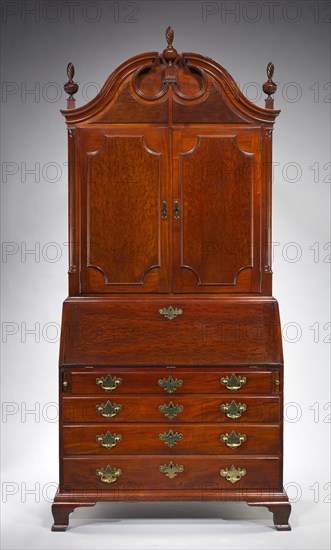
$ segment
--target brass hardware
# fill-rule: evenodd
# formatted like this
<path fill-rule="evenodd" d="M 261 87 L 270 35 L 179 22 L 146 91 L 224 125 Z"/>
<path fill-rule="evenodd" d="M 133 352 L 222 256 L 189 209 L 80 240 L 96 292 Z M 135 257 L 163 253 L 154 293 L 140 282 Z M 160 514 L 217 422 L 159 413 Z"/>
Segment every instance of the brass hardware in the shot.
<path fill-rule="evenodd" d="M 101 386 L 101 388 L 107 392 L 109 392 L 115 390 L 118 386 L 122 384 L 122 378 L 117 378 L 116 376 L 112 377 L 111 378 L 109 372 L 105 378 L 101 377 L 100 378 L 96 378 L 96 384 L 100 386 Z"/>
<path fill-rule="evenodd" d="M 100 476 L 101 481 L 108 484 L 116 482 L 119 477 L 122 473 L 122 470 L 118 468 L 107 465 L 106 469 L 101 468 L 96 470 L 96 474 L 99 478 Z"/>
<path fill-rule="evenodd" d="M 280 380 L 276 379 L 275 382 L 275 383 L 278 387 L 280 384 Z"/>
<path fill-rule="evenodd" d="M 159 439 L 169 446 L 169 447 L 173 447 L 177 442 L 181 441 L 184 437 L 182 433 L 174 432 L 172 431 L 174 430 L 169 430 L 169 432 L 164 432 L 159 434 Z"/>
<path fill-rule="evenodd" d="M 238 405 L 233 399 L 231 403 L 221 404 L 220 409 L 224 412 L 225 412 L 227 417 L 233 419 L 235 419 L 241 417 L 242 413 L 246 411 L 248 409 L 247 408 L 246 404 L 241 404 L 239 401 Z"/>
<path fill-rule="evenodd" d="M 240 376 L 237 377 L 234 372 L 233 374 L 232 372 L 231 376 L 222 377 L 220 381 L 223 385 L 225 385 L 227 389 L 232 390 L 239 390 L 242 386 L 246 384 L 248 378 Z"/>
<path fill-rule="evenodd" d="M 159 410 L 160 412 L 166 414 L 164 415 L 170 419 L 176 418 L 177 414 L 183 412 L 184 408 L 182 405 L 174 405 L 172 401 L 171 401 L 167 404 L 161 405 L 159 406 Z"/>
<path fill-rule="evenodd" d="M 106 434 L 96 435 L 96 442 L 98 442 L 104 447 L 109 449 L 115 447 L 118 442 L 122 440 L 122 436 L 119 434 L 111 434 L 108 430 Z"/>
<path fill-rule="evenodd" d="M 63 391 L 65 394 L 68 390 L 69 386 L 69 381 L 67 380 L 68 374 L 65 370 L 63 373 L 62 371 L 62 383 Z"/>
<path fill-rule="evenodd" d="M 173 393 L 178 388 L 182 386 L 183 384 L 183 380 L 179 379 L 174 379 L 171 375 L 166 379 L 159 379 L 158 381 L 158 385 L 164 388 L 165 391 L 169 393 Z"/>
<path fill-rule="evenodd" d="M 228 433 L 220 435 L 220 440 L 224 443 L 229 447 L 232 448 L 236 448 L 240 446 L 241 444 L 247 440 L 247 435 L 238 433 L 238 436 L 233 430 L 230 435 Z"/>
<path fill-rule="evenodd" d="M 167 464 L 161 465 L 159 467 L 159 471 L 166 474 L 166 476 L 172 479 L 176 477 L 178 473 L 183 473 L 184 469 L 183 465 L 175 464 L 171 461 L 170 462 L 167 466 Z"/>
<path fill-rule="evenodd" d="M 122 405 L 114 403 L 115 404 L 111 404 L 109 400 L 104 404 L 102 403 L 98 405 L 96 405 L 96 411 L 101 413 L 101 415 L 107 418 L 111 418 L 116 416 L 116 414 L 122 410 Z"/>
<path fill-rule="evenodd" d="M 177 315 L 181 315 L 183 312 L 183 310 L 179 308 L 173 308 L 173 306 L 169 306 L 168 308 L 163 308 L 159 309 L 159 313 L 162 315 L 164 315 L 167 319 L 171 320 L 177 317 Z"/>
<path fill-rule="evenodd" d="M 242 477 L 246 475 L 246 469 L 242 468 L 237 468 L 233 465 L 229 468 L 222 469 L 221 468 L 220 473 L 221 476 L 226 478 L 226 480 L 233 484 L 239 481 Z"/>
<path fill-rule="evenodd" d="M 175 201 L 174 204 L 174 219 L 179 219 L 180 217 L 180 210 L 178 201 Z"/>
<path fill-rule="evenodd" d="M 167 219 L 167 203 L 168 202 L 164 201 L 163 200 L 161 209 L 162 219 L 165 220 Z"/>

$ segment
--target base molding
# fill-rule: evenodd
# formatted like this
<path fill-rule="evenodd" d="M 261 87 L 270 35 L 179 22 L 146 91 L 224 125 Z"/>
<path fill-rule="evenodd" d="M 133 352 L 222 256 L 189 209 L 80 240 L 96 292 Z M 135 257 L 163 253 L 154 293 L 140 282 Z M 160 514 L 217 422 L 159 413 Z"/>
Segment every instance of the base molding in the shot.
<path fill-rule="evenodd" d="M 242 491 L 234 490 L 220 491 L 209 489 L 201 491 L 197 490 L 175 491 L 145 491 L 141 490 L 132 492 L 127 490 L 107 491 L 65 491 L 63 492 L 58 489 L 52 507 L 52 512 L 54 520 L 52 531 L 65 531 L 69 524 L 69 516 L 77 507 L 92 507 L 98 502 L 124 502 L 187 501 L 208 502 L 212 501 L 225 502 L 245 502 L 250 506 L 265 506 L 273 515 L 273 519 L 276 530 L 281 531 L 287 531 L 291 530 L 289 519 L 291 508 L 286 492 L 244 490 Z"/>

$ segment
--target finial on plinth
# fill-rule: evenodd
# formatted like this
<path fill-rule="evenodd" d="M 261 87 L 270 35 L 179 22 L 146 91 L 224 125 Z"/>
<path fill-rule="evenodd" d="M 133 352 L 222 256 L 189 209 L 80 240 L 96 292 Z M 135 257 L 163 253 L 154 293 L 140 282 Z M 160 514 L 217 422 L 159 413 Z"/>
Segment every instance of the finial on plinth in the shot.
<path fill-rule="evenodd" d="M 166 30 L 165 35 L 167 42 L 167 48 L 164 49 L 163 54 L 163 58 L 171 65 L 176 58 L 178 54 L 177 50 L 174 48 L 172 44 L 174 39 L 174 33 L 173 28 L 169 26 Z"/>
<path fill-rule="evenodd" d="M 277 89 L 277 85 L 273 82 L 272 78 L 274 73 L 274 64 L 270 61 L 267 66 L 267 71 L 266 69 L 268 79 L 263 85 L 263 90 L 268 96 L 265 100 L 265 107 L 271 109 L 273 109 L 274 105 L 274 100 L 271 96 L 275 93 Z"/>
<path fill-rule="evenodd" d="M 69 96 L 69 98 L 67 98 L 67 109 L 71 109 L 75 108 L 75 99 L 73 96 L 78 90 L 78 85 L 77 83 L 73 81 L 73 79 L 75 72 L 74 66 L 70 61 L 67 67 L 67 69 L 68 82 L 66 82 L 63 87 L 65 91 Z"/>

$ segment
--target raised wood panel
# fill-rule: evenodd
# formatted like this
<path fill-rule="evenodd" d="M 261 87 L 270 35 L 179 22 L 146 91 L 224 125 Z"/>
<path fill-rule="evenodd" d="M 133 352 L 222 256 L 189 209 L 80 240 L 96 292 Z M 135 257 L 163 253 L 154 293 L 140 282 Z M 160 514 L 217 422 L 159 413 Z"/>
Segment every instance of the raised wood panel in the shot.
<path fill-rule="evenodd" d="M 80 142 L 80 154 L 85 166 L 81 176 L 82 206 L 82 292 L 141 292 L 164 291 L 168 289 L 168 267 L 167 263 L 168 247 L 168 227 L 161 218 L 161 205 L 168 192 L 166 187 L 168 172 L 167 131 L 163 129 L 136 128 L 129 131 L 124 128 L 114 129 L 104 127 L 93 132 L 82 134 Z"/>
<path fill-rule="evenodd" d="M 192 128 L 188 130 L 178 130 L 174 140 L 176 149 L 174 164 L 174 200 L 179 200 L 180 218 L 174 221 L 174 292 L 259 292 L 261 283 L 259 242 L 260 236 L 260 210 L 259 131 L 242 131 L 237 128 L 232 128 L 228 132 L 223 128 L 213 131 L 206 129 Z"/>

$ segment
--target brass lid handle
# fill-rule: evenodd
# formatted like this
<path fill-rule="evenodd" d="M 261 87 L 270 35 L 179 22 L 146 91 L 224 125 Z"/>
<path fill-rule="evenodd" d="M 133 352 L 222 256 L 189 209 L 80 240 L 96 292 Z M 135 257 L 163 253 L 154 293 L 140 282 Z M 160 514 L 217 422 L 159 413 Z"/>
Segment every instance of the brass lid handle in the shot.
<path fill-rule="evenodd" d="M 113 377 L 108 373 L 106 377 L 104 378 L 105 377 L 96 378 L 96 384 L 100 386 L 101 386 L 101 388 L 107 392 L 110 392 L 116 389 L 118 386 L 122 384 L 122 378 L 119 378 L 115 376 Z"/>
<path fill-rule="evenodd" d="M 225 443 L 228 447 L 232 448 L 236 448 L 240 446 L 241 444 L 247 440 L 247 435 L 238 433 L 238 436 L 233 430 L 230 435 L 228 433 L 224 434 L 223 433 L 220 437 L 221 442 Z"/>
<path fill-rule="evenodd" d="M 108 465 L 105 469 L 101 468 L 96 470 L 96 475 L 98 478 L 99 476 L 101 481 L 108 484 L 116 482 L 122 473 L 122 471 L 120 468 L 112 467 Z"/>
<path fill-rule="evenodd" d="M 235 419 L 241 417 L 243 412 L 247 411 L 247 405 L 245 404 L 241 404 L 239 401 L 238 405 L 233 399 L 231 403 L 221 404 L 220 409 L 224 412 L 225 412 L 227 417 L 233 419 Z"/>
<path fill-rule="evenodd" d="M 96 411 L 100 413 L 103 417 L 107 418 L 111 418 L 116 416 L 116 414 L 122 410 L 122 405 L 114 403 L 113 404 L 108 400 L 105 405 L 104 403 L 103 403 L 96 405 Z"/>
<path fill-rule="evenodd" d="M 247 380 L 247 378 L 243 376 L 243 377 L 239 375 L 238 378 L 233 372 L 230 377 L 228 376 L 222 377 L 220 380 L 221 383 L 226 386 L 227 389 L 235 391 L 235 390 L 239 390 L 242 386 L 246 384 Z"/>
<path fill-rule="evenodd" d="M 108 449 L 110 449 L 116 446 L 118 442 L 122 440 L 122 435 L 118 434 L 111 434 L 108 430 L 106 434 L 96 435 L 96 442 L 100 443 L 100 445 Z"/>
<path fill-rule="evenodd" d="M 226 480 L 233 484 L 239 481 L 242 477 L 246 475 L 246 469 L 238 467 L 238 468 L 233 465 L 229 468 L 222 469 L 221 468 L 220 473 L 221 476 L 226 478 Z"/>

